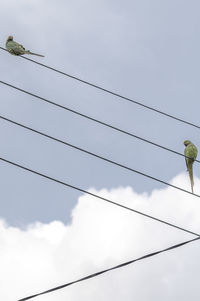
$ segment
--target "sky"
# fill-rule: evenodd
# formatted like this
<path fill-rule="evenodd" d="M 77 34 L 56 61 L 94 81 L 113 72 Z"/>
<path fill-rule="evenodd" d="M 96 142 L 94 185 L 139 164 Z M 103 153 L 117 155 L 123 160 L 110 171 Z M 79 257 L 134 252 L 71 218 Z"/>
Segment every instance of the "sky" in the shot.
<path fill-rule="evenodd" d="M 83 277 L 87 275 L 142 256 L 148 253 L 156 251 L 196 237 L 192 235 L 179 230 L 143 217 L 131 212 L 101 201 L 85 194 L 79 197 L 78 201 L 72 212 L 72 223 L 67 225 L 57 220 L 47 224 L 38 222 L 30 225 L 24 230 L 10 226 L 5 221 L 0 223 L 0 264 L 1 268 L 0 279 L 1 286 L 0 295 L 1 300 L 11 301 L 19 299 Z M 108 273 L 100 276 L 33 299 L 38 301 L 91 300 L 145 300 L 173 300 L 196 300 L 199 293 L 199 271 L 200 265 L 198 259 L 200 248 L 198 240 L 190 244 Z M 196 232 L 200 234 L 200 203 L 198 199 L 171 188 L 157 189 L 150 195 L 146 193 L 141 194 L 136 192 L 130 187 L 119 187 L 111 190 L 103 189 L 99 190 L 91 189 L 90 192 L 97 193 L 104 197 L 110 198 L 121 204 L 134 208 Z M 187 185 L 187 178 L 183 173 L 171 180 L 174 185 Z M 200 180 L 195 178 L 196 183 L 200 188 Z"/>
<path fill-rule="evenodd" d="M 199 125 L 199 69 L 200 37 L 199 1 L 163 0 L 96 1 L 87 0 L 83 1 L 9 0 L 0 4 L 0 23 L 1 29 L 0 46 L 4 47 L 8 36 L 13 35 L 15 40 L 33 52 L 44 54 L 44 58 L 30 57 L 45 64 L 136 100 L 160 110 Z M 185 234 L 172 232 L 163 234 L 161 225 L 145 224 L 140 218 L 128 219 L 125 215 L 114 217 L 115 208 L 101 209 L 97 207 L 98 202 L 78 192 L 0 161 L 1 192 L 0 207 L 0 233 L 2 265 L 5 265 L 1 276 L 5 282 L 1 298 L 7 301 L 35 290 L 42 290 L 96 270 L 180 241 L 185 238 Z M 159 216 L 198 231 L 198 199 L 167 187 L 160 183 L 123 169 L 11 124 L 0 119 L 1 157 L 81 188 L 107 194 L 117 200 L 130 203 Z M 184 158 L 102 126 L 66 111 L 55 107 L 1 84 L 0 115 L 33 128 L 167 182 L 174 183 L 185 189 L 190 189 Z M 189 139 L 200 149 L 199 129 L 183 124 L 120 99 L 0 50 L 1 80 L 108 123 L 142 137 L 182 153 L 184 149 L 183 141 Z M 100 280 L 92 280 L 90 286 L 80 285 L 79 289 L 87 300 L 98 300 L 114 298 L 132 300 L 133 296 L 139 300 L 161 299 L 162 287 L 169 288 L 169 295 L 164 298 L 177 300 L 181 291 L 181 283 L 189 280 L 188 295 L 194 294 L 196 288 L 187 272 L 197 275 L 198 271 L 195 261 L 189 262 L 190 256 L 195 260 L 198 249 L 198 242 L 171 255 L 163 255 L 133 269 L 129 267 L 122 272 L 113 273 Z M 76 287 L 67 290 L 71 300 L 81 300 Z M 195 181 L 195 193 L 198 193 L 199 173 L 199 163 L 194 165 Z M 15 288 L 11 294 L 8 288 L 10 273 Z M 156 289 L 158 279 L 163 279 L 158 293 Z M 127 287 L 119 288 L 118 283 L 123 280 Z M 62 292 L 58 300 L 66 299 L 66 292 Z M 37 300 L 50 300 L 54 297 L 48 296 Z M 6 268 L 8 262 L 14 262 L 10 269 Z M 105 286 L 112 281 L 113 289 Z M 119 250 L 122 238 L 124 250 Z M 141 289 L 145 282 L 148 291 Z M 147 279 L 146 268 L 152 282 Z M 136 281 L 133 289 L 131 277 Z M 155 230 L 159 234 L 155 241 Z M 106 247 L 104 254 L 102 248 L 105 243 Z M 76 266 L 80 271 L 75 274 Z M 127 237 L 122 237 L 127 230 Z M 69 256 L 68 264 L 64 261 Z"/>

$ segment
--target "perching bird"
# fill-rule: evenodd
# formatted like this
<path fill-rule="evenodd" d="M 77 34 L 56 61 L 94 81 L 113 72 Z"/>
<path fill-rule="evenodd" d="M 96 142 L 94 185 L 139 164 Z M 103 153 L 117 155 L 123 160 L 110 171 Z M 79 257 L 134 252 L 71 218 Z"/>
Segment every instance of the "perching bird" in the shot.
<path fill-rule="evenodd" d="M 191 189 L 193 194 L 194 179 L 193 181 L 193 164 L 197 156 L 198 152 L 197 148 L 196 147 L 191 141 L 185 139 L 184 144 L 186 147 L 184 153 L 185 157 L 186 156 L 185 160 L 186 162 L 187 170 L 189 173 L 190 180 L 191 184 Z"/>
<path fill-rule="evenodd" d="M 6 49 L 11 53 L 9 54 L 16 55 L 20 55 L 29 54 L 38 56 L 43 57 L 45 56 L 38 54 L 28 51 L 30 50 L 25 50 L 25 48 L 21 45 L 18 43 L 14 41 L 13 40 L 13 36 L 9 36 L 6 42 Z"/>

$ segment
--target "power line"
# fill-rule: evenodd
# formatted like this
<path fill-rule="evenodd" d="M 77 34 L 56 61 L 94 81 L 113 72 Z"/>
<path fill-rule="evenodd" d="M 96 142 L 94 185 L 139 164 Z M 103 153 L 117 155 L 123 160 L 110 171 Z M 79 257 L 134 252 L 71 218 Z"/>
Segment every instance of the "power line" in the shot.
<path fill-rule="evenodd" d="M 63 185 L 65 186 L 81 192 L 89 195 L 102 200 L 108 203 L 115 205 L 119 207 L 130 211 L 146 217 L 156 221 L 167 225 L 172 227 L 183 231 L 196 236 L 200 236 L 200 234 L 196 233 L 170 223 L 157 218 L 139 211 L 128 207 L 124 205 L 117 203 L 109 199 L 102 197 L 98 195 L 85 190 L 81 188 L 70 184 L 51 177 L 47 175 L 41 173 L 26 167 L 16 163 L 0 157 L 0 160 L 7 163 L 17 167 L 24 170 L 28 171 L 32 173 L 40 176 L 47 179 Z M 200 197 L 200 196 L 196 195 L 194 196 Z"/>
<path fill-rule="evenodd" d="M 82 117 L 90 120 L 117 131 L 121 133 L 125 134 L 132 137 L 160 148 L 173 153 L 180 156 L 184 157 L 186 156 L 181 153 L 176 151 L 156 143 L 136 135 L 127 131 L 123 130 L 119 128 L 104 122 L 89 116 L 74 110 L 67 107 L 54 102 L 50 100 L 37 95 L 25 90 L 20 88 L 13 85 L 0 80 L 0 83 L 24 93 L 41 100 L 50 104 L 56 106 L 60 108 L 68 111 L 74 114 L 78 115 Z M 198 160 L 194 160 L 199 163 L 200 163 L 200 161 Z"/>
<path fill-rule="evenodd" d="M 51 292 L 65 287 L 76 283 L 82 281 L 92 278 L 112 270 L 117 269 L 137 261 L 145 259 L 170 250 L 184 245 L 197 240 L 200 239 L 200 237 L 178 244 L 163 250 L 148 254 L 142 257 L 132 260 L 102 271 L 90 275 L 83 278 L 63 285 L 49 290 L 41 293 L 24 298 L 19 300 L 19 301 L 31 299 L 31 298 Z M 98 89 L 99 89 L 105 92 L 121 98 L 128 101 L 141 106 L 145 108 L 156 112 L 179 121 L 195 127 L 200 129 L 200 127 L 194 124 L 166 113 L 138 102 L 106 89 L 81 79 L 65 73 L 48 66 L 27 58 L 23 56 L 23 58 L 42 66 L 62 74 Z M 3 161 L 37 174 L 44 177 L 55 181 L 60 183 L 62 182 L 52 178 L 29 169 L 21 166 L 13 162 L 0 158 Z M 84 150 L 77 147 L 75 148 L 93 155 L 97 156 L 97 157 L 125 168 L 131 169 L 115 162 L 101 157 L 97 155 Z M 140 137 L 138 139 L 148 142 L 162 148 L 173 152 L 180 155 L 184 156 L 184 155 L 148 141 Z M 52 139 L 66 144 L 70 146 L 68 143 L 62 141 L 45 134 L 37 131 L 38 133 Z M 192 194 L 188 191 L 175 186 L 160 180 L 157 179 L 160 182 L 181 190 L 188 193 Z M 185 231 L 192 234 L 199 235 L 195 233 L 187 230 Z M 140 172 L 132 170 L 142 175 L 147 176 Z M 67 184 L 67 186 L 76 189 L 78 189 L 72 186 Z M 29 130 L 36 132 L 35 130 L 29 128 Z M 0 117 L 3 119 L 9 121 L 8 119 Z M 28 127 L 21 125 L 22 126 L 28 129 Z M 35 95 L 28 93 L 29 94 L 36 97 Z M 175 228 L 181 229 L 179 226 Z M 1 49 L 5 50 L 4 48 L 0 47 Z M 87 194 L 89 192 L 83 191 Z M 75 147 L 72 144 L 71 147 Z M 149 176 L 152 179 L 156 179 Z M 194 194 L 196 196 L 200 197 L 200 196 Z M 92 195 L 94 196 L 99 198 L 98 196 Z M 141 214 L 146 216 L 146 214 Z M 159 220 L 154 218 L 152 219 Z M 17 89 L 21 91 L 21 89 Z M 26 93 L 28 92 L 22 91 Z M 42 99 L 41 97 L 38 98 Z M 169 223 L 166 224 L 170 225 Z M 67 183 L 61 183 L 66 184 Z M 122 207 L 125 208 L 125 206 Z"/>
<path fill-rule="evenodd" d="M 200 195 L 193 194 L 193 193 L 180 187 L 176 186 L 164 181 L 146 174 L 129 167 L 125 165 L 119 163 L 110 159 L 106 158 L 94 153 L 77 146 L 74 145 L 59 139 L 49 135 L 42 132 L 29 127 L 22 124 L 14 121 L 10 119 L 0 116 L 0 119 L 2 119 L 16 125 L 26 129 L 35 133 L 43 136 L 50 139 L 68 146 L 75 149 L 102 160 L 122 168 L 141 175 L 152 179 L 166 185 L 190 194 L 200 197 Z"/>
<path fill-rule="evenodd" d="M 63 75 L 80 82 L 100 90 L 117 97 L 119 98 L 135 104 L 139 106 L 143 107 L 147 109 L 163 115 L 170 118 L 194 127 L 200 129 L 200 126 L 197 125 L 193 123 L 177 117 L 170 114 L 164 112 L 155 108 L 148 106 L 140 102 L 124 96 L 113 91 L 109 90 L 97 85 L 85 80 L 83 80 L 75 76 L 71 75 L 59 70 L 41 63 L 39 63 L 39 62 L 23 56 L 19 56 L 24 59 L 32 62 L 46 68 L 56 72 Z M 0 48 L 1 50 L 7 51 L 5 48 L 1 47 Z"/>
<path fill-rule="evenodd" d="M 113 270 L 119 269 L 126 266 L 134 263 L 138 261 L 142 261 L 143 260 L 157 255 L 162 253 L 167 252 L 172 250 L 183 246 L 192 242 L 196 241 L 200 239 L 200 237 L 196 238 L 195 238 L 172 246 L 158 251 L 152 252 L 154 253 L 149 253 L 141 257 L 125 262 L 107 269 L 102 270 L 98 272 L 91 274 L 77 280 L 72 281 L 67 283 L 50 289 L 33 295 L 28 296 L 17 301 L 25 301 L 42 295 L 53 292 L 78 283 L 101 275 L 105 273 L 109 272 Z"/>
<path fill-rule="evenodd" d="M 194 124 L 166 113 L 138 102 L 106 89 L 86 81 L 60 71 L 46 65 L 42 64 L 30 59 L 23 57 L 23 58 L 33 62 L 47 68 L 62 74 L 98 89 L 133 103 L 141 106 L 145 108 L 156 112 L 179 121 L 195 127 L 200 129 L 200 126 L 198 126 Z M 132 263 L 149 257 L 154 256 L 160 253 L 168 251 L 172 249 L 177 248 L 184 245 L 196 240 L 200 238 L 200 237 L 199 237 L 192 240 L 188 241 L 182 243 L 160 251 L 155 252 L 125 263 L 123 263 L 117 266 L 107 269 L 85 277 L 83 278 L 61 286 L 57 287 L 41 293 L 24 298 L 19 300 L 19 301 L 26 300 L 44 294 L 48 293 L 52 291 L 57 290 L 62 288 L 76 283 L 82 281 L 95 277 L 99 275 L 115 269 L 120 268 L 127 265 Z M 0 158 L 3 161 L 33 172 L 32 170 L 22 167 L 17 164 L 7 160 Z M 165 182 L 161 181 L 163 183 L 168 184 L 173 187 L 181 190 L 188 193 L 192 194 L 190 192 L 170 184 Z M 116 162 L 103 158 L 105 160 L 112 163 L 116 164 Z M 42 133 L 39 133 L 47 137 L 47 136 L 52 139 L 52 137 Z M 157 145 L 158 146 L 167 150 L 171 151 L 172 150 Z M 184 156 L 184 155 L 174 151 L 171 152 L 173 152 L 180 155 Z M 87 152 L 98 157 L 100 157 L 100 156 Z M 74 147 L 80 150 L 85 151 L 77 147 Z M 38 175 L 43 176 L 45 176 L 44 175 L 37 173 Z M 123 167 L 125 167 L 120 164 L 118 164 L 119 166 Z M 59 140 L 55 138 L 53 138 L 53 139 L 58 141 Z M 193 233 L 189 231 L 191 233 L 197 235 L 199 234 Z M 141 174 L 146 176 L 148 175 L 143 174 L 139 172 Z M 157 144 L 154 143 L 150 143 L 155 145 Z M 71 185 L 67 185 L 67 186 L 72 187 Z M 4 50 L 6 50 L 1 47 L 0 48 Z M 140 139 L 144 141 L 146 140 L 144 139 Z M 59 141 L 60 142 L 64 143 L 63 141 Z M 152 177 L 151 177 L 149 178 L 156 179 Z M 65 144 L 69 145 L 70 144 L 66 143 Z M 34 173 L 36 173 L 35 170 Z M 52 177 L 51 180 L 53 180 Z M 56 182 L 58 182 L 57 179 Z"/>

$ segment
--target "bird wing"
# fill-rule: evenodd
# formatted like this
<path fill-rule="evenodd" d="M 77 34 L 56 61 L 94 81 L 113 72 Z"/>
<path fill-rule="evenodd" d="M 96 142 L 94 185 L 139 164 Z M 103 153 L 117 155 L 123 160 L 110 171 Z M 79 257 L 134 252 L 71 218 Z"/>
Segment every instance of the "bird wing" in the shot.
<path fill-rule="evenodd" d="M 25 52 L 25 47 L 24 49 L 23 45 L 18 44 L 17 42 L 11 41 L 7 43 L 7 48 L 10 52 L 11 53 L 17 55 L 24 54 Z"/>

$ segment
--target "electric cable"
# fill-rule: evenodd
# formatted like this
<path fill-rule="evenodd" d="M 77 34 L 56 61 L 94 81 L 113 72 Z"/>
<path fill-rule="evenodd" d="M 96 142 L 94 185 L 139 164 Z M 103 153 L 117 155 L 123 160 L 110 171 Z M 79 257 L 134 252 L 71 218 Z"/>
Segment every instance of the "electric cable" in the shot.
<path fill-rule="evenodd" d="M 147 214 L 131 208 L 121 204 L 115 202 L 109 199 L 105 198 L 93 193 L 76 186 L 70 184 L 54 178 L 24 166 L 1 157 L 0 156 L 0 160 L 14 166 L 19 168 L 47 179 L 65 186 L 81 192 L 99 199 L 119 207 L 133 212 L 151 219 L 156 221 L 167 225 L 172 227 L 183 231 L 196 236 L 200 236 L 200 234 L 194 232 L 175 225 L 173 224 L 160 219 Z M 200 197 L 200 196 L 196 195 L 198 197 Z"/>
<path fill-rule="evenodd" d="M 67 146 L 75 149 L 80 151 L 97 158 L 117 166 L 135 173 L 137 173 L 144 176 L 152 179 L 161 183 L 169 186 L 182 191 L 185 192 L 189 193 L 196 196 L 200 197 L 200 195 L 197 195 L 191 192 L 180 187 L 176 186 L 164 181 L 146 174 L 136 170 L 132 168 L 112 160 L 101 156 L 97 154 L 67 142 L 49 135 L 42 132 L 34 129 L 30 127 L 24 125 L 20 123 L 14 121 L 10 119 L 0 116 L 0 119 L 4 120 L 18 126 L 28 130 L 45 137 L 55 141 L 63 144 Z"/>
<path fill-rule="evenodd" d="M 186 156 L 181 153 L 176 151 L 156 143 L 136 135 L 127 131 L 123 130 L 119 128 L 104 122 L 89 116 L 74 110 L 67 107 L 59 104 L 50 100 L 37 95 L 25 90 L 20 88 L 13 85 L 0 80 L 0 83 L 24 93 L 41 100 L 50 104 L 56 106 L 60 108 L 68 111 L 72 113 L 80 116 L 107 127 L 122 133 L 150 144 L 165 150 L 181 156 L 184 157 Z M 200 163 L 200 161 L 199 160 L 194 160 L 199 163 Z"/>
<path fill-rule="evenodd" d="M 47 290 L 33 295 L 28 296 L 24 298 L 17 300 L 20 301 L 25 301 L 42 295 L 53 292 L 78 283 L 83 281 L 91 279 L 106 273 L 129 265 L 134 263 L 138 261 L 142 261 L 143 260 L 160 254 L 166 252 L 170 251 L 183 246 L 190 243 L 194 242 L 200 239 L 200 237 L 198 237 L 193 239 L 182 242 L 183 243 L 176 244 L 164 249 L 150 253 L 147 254 L 141 257 L 128 261 L 112 267 L 88 275 L 82 278 L 69 282 L 64 284 Z"/>
<path fill-rule="evenodd" d="M 75 80 L 90 86 L 117 97 L 124 100 L 142 107 L 155 112 L 163 115 L 170 118 L 175 120 L 186 124 L 194 127 L 200 129 L 200 126 L 197 125 L 193 123 L 180 118 L 167 113 L 152 107 L 146 105 L 140 102 L 124 96 L 115 92 L 102 87 L 85 80 L 81 79 L 77 77 L 66 73 L 55 68 L 51 67 L 39 62 L 29 58 L 22 56 L 19 57 L 26 60 L 27 60 L 41 66 L 46 68 Z M 1 47 L 0 48 L 1 49 L 8 52 L 5 48 Z"/>

